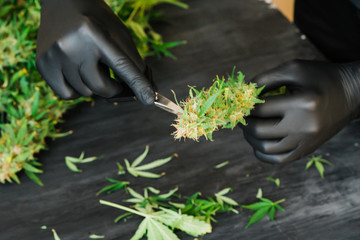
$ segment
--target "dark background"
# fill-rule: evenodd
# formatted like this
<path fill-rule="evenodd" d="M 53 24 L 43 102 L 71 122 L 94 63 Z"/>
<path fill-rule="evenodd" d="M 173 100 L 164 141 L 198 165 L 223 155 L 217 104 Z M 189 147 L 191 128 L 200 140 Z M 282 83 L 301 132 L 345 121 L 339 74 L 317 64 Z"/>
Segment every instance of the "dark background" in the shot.
<path fill-rule="evenodd" d="M 87 240 L 90 233 L 105 235 L 107 239 L 130 239 L 141 219 L 137 217 L 115 225 L 113 221 L 122 211 L 99 204 L 99 198 L 119 203 L 128 197 L 122 190 L 112 194 L 96 197 L 95 193 L 108 183 L 104 177 L 130 181 L 133 189 L 140 191 L 148 185 L 167 191 L 178 185 L 180 194 L 187 196 L 199 191 L 208 196 L 226 187 L 231 187 L 235 190 L 229 195 L 241 204 L 249 204 L 256 201 L 255 195 L 259 187 L 263 188 L 264 196 L 273 200 L 286 199 L 283 205 L 286 211 L 278 213 L 276 221 L 270 222 L 267 218 L 245 230 L 251 211 L 242 210 L 239 215 L 227 213 L 216 216 L 218 223 L 213 224 L 213 232 L 202 239 L 360 239 L 360 158 L 360 122 L 354 122 L 316 151 L 335 165 L 326 168 L 325 179 L 321 179 L 315 168 L 305 172 L 306 158 L 284 166 L 264 164 L 255 158 L 240 129 L 220 131 L 214 134 L 214 142 L 175 141 L 171 135 L 175 128 L 170 126 L 175 116 L 154 107 L 146 107 L 137 102 L 120 104 L 116 106 L 98 99 L 92 107 L 90 103 L 85 103 L 68 112 L 65 117 L 66 122 L 60 126 L 63 131 L 74 130 L 74 134 L 49 143 L 49 151 L 43 151 L 39 157 L 45 173 L 40 175 L 45 187 L 39 187 L 28 179 L 24 174 L 20 174 L 21 185 L 7 184 L 0 186 L 0 240 L 28 239 L 32 240 L 53 239 L 50 228 L 55 228 L 62 240 Z M 200 88 L 209 86 L 216 74 L 222 75 L 231 72 L 234 64 L 250 79 L 257 74 L 292 59 L 324 59 L 308 41 L 300 39 L 301 33 L 278 12 L 263 2 L 255 0 L 191 0 L 187 11 L 172 7 L 165 7 L 170 23 L 156 26 L 166 41 L 187 40 L 187 44 L 173 50 L 178 60 L 150 58 L 148 62 L 153 70 L 155 81 L 163 95 L 172 98 L 171 89 L 175 90 L 179 99 L 186 98 L 189 84 Z M 125 157 L 131 161 L 142 152 L 147 144 L 151 146 L 147 161 L 169 156 L 176 151 L 180 157 L 154 172 L 167 172 L 166 176 L 158 180 L 135 178 L 129 175 L 117 176 L 116 162 L 123 163 Z M 104 156 L 98 161 L 80 165 L 83 173 L 72 173 L 65 165 L 64 156 L 79 156 L 83 150 L 87 156 Z M 280 178 L 281 185 L 278 189 L 274 183 L 266 181 L 266 177 Z M 230 164 L 216 171 L 213 166 L 228 160 Z M 194 239 L 186 235 L 179 233 L 180 239 Z M 40 229 L 42 225 L 48 226 L 47 230 Z"/>

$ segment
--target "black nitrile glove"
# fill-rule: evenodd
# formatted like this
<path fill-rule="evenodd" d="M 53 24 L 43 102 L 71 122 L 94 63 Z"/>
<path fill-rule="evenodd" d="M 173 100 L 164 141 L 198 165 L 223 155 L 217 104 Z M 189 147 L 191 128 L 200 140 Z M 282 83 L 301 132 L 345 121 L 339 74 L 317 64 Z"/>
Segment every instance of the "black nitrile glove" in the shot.
<path fill-rule="evenodd" d="M 256 156 L 263 161 L 271 163 L 281 163 L 293 161 L 313 152 L 322 144 L 337 133 L 359 114 L 360 110 L 360 62 L 348 64 L 336 64 L 327 62 L 309 61 L 302 61 L 298 60 L 287 63 L 258 76 L 252 81 L 261 86 L 266 85 L 264 93 L 286 85 L 288 93 L 284 95 L 270 96 L 265 98 L 265 103 L 256 105 L 249 118 L 247 118 L 248 125 L 243 128 L 244 136 L 253 148 Z"/>
<path fill-rule="evenodd" d="M 155 97 L 154 91 L 149 79 L 145 75 L 146 65 L 139 55 L 131 37 L 130 32 L 106 4 L 103 0 L 42 0 L 41 23 L 38 36 L 36 62 L 38 70 L 57 95 L 65 99 L 72 99 L 81 96 L 99 95 L 105 98 L 119 97 L 128 85 L 139 100 L 145 104 L 153 104 Z M 110 78 L 109 73 L 110 67 L 117 77 L 125 82 L 127 86 Z"/>

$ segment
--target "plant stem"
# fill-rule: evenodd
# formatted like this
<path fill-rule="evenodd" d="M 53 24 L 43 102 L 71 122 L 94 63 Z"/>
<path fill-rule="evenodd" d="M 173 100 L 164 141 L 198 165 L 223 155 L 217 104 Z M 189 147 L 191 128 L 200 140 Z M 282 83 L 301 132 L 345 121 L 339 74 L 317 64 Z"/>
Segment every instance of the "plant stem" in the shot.
<path fill-rule="evenodd" d="M 130 208 L 117 204 L 103 200 L 100 200 L 100 204 L 101 204 L 117 208 L 134 214 L 145 217 L 149 217 L 149 215 L 145 214 Z"/>

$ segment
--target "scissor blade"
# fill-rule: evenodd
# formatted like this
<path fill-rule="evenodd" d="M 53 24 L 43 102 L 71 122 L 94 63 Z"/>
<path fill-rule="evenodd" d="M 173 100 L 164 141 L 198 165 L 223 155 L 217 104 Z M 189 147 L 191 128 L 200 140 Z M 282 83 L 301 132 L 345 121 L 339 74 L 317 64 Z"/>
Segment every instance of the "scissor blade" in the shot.
<path fill-rule="evenodd" d="M 174 114 L 177 115 L 182 114 L 182 109 L 176 104 L 167 98 L 162 95 L 158 93 L 157 92 L 156 98 L 157 98 L 154 103 L 156 104 L 154 105 L 164 110 Z"/>

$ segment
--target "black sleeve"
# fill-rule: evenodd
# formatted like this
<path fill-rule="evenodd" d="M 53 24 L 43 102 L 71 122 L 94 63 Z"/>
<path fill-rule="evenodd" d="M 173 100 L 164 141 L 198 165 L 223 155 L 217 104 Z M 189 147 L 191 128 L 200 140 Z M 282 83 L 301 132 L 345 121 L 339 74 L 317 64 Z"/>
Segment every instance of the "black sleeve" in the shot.
<path fill-rule="evenodd" d="M 296 0 L 295 7 L 295 23 L 314 45 L 330 60 L 336 62 L 350 62 L 360 60 L 360 21 L 359 10 L 360 0 Z"/>

